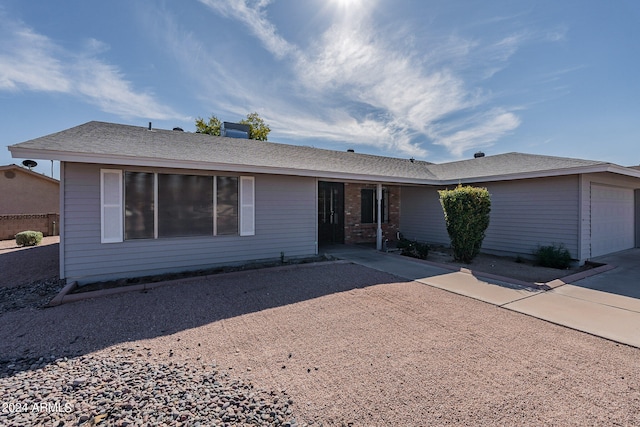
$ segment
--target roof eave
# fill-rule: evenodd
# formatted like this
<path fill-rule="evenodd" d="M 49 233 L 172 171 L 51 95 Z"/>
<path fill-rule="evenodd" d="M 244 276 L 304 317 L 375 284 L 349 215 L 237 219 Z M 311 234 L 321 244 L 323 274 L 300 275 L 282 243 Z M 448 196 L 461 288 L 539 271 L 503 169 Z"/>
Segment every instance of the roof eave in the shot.
<path fill-rule="evenodd" d="M 362 181 L 369 181 L 400 184 L 437 185 L 437 180 L 362 174 L 305 169 L 247 165 L 227 163 L 164 159 L 158 158 L 119 156 L 101 154 L 66 152 L 51 150 L 32 149 L 14 146 L 8 147 L 14 158 L 31 158 L 69 162 L 103 164 L 129 166 L 154 167 L 200 170 L 220 171 L 240 173 L 257 173 L 312 177 L 326 179 Z"/>
<path fill-rule="evenodd" d="M 461 179 L 456 179 L 440 180 L 441 185 L 449 185 L 466 184 L 482 182 L 491 182 L 538 178 L 573 175 L 581 174 L 609 172 L 633 177 L 640 178 L 640 170 L 636 170 L 608 163 L 604 163 L 590 166 L 583 166 L 568 168 L 544 170 L 545 171 L 536 171 L 521 173 L 505 174 L 486 176 L 481 176 L 469 177 Z"/>
<path fill-rule="evenodd" d="M 482 182 L 491 182 L 593 173 L 609 172 L 632 177 L 640 178 L 640 170 L 624 167 L 609 163 L 603 163 L 594 165 L 507 174 L 491 175 L 449 179 L 397 177 L 305 169 L 273 167 L 197 161 L 111 155 L 103 154 L 68 152 L 56 150 L 47 150 L 15 146 L 8 146 L 13 158 L 31 158 L 83 163 L 96 163 L 120 165 L 209 170 L 216 170 L 243 173 L 258 173 L 314 177 L 318 178 L 382 182 L 404 184 L 431 185 L 452 185 Z"/>
<path fill-rule="evenodd" d="M 26 168 L 21 167 L 15 164 L 0 166 L 0 171 L 5 170 L 16 170 L 20 172 L 48 181 L 55 184 L 59 184 L 59 180 L 37 172 L 31 170 Z"/>

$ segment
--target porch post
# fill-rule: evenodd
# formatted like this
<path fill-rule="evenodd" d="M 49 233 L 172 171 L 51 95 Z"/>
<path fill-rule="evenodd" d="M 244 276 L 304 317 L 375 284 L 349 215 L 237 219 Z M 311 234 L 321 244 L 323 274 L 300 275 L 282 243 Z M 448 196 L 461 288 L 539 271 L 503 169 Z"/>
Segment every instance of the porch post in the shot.
<path fill-rule="evenodd" d="M 382 184 L 378 182 L 377 187 L 377 233 L 376 246 L 378 251 L 382 250 L 382 230 L 381 226 L 382 222 Z"/>

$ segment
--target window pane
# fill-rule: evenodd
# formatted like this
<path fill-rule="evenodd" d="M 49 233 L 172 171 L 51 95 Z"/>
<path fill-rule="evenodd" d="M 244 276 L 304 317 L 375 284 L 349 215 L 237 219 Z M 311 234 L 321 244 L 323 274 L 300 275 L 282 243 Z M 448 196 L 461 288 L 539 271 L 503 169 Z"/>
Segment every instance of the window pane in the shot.
<path fill-rule="evenodd" d="M 375 203 L 374 190 L 370 189 L 361 189 L 361 223 L 373 223 L 375 218 L 374 211 Z"/>
<path fill-rule="evenodd" d="M 154 238 L 154 174 L 150 173 L 134 172 L 125 172 L 125 239 L 131 239 Z"/>
<path fill-rule="evenodd" d="M 217 177 L 217 208 L 216 212 L 217 226 L 217 235 L 238 234 L 238 177 Z"/>
<path fill-rule="evenodd" d="M 213 177 L 207 176 L 167 174 L 158 174 L 158 231 L 159 237 L 168 237 L 213 235 Z"/>

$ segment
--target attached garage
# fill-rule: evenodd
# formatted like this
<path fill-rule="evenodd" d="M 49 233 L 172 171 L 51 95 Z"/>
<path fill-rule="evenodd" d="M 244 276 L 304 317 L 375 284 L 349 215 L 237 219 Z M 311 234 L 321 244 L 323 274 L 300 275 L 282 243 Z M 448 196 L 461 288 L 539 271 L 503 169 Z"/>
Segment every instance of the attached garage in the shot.
<path fill-rule="evenodd" d="M 591 257 L 595 257 L 635 247 L 635 216 L 634 189 L 591 183 Z"/>

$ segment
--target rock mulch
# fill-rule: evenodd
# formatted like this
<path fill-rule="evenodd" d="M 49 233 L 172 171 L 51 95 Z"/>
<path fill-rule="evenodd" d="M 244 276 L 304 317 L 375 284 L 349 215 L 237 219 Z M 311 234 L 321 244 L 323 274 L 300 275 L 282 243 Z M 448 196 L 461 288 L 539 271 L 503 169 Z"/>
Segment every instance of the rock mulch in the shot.
<path fill-rule="evenodd" d="M 211 425 L 234 426 L 238 425 L 300 427 L 293 415 L 293 400 L 283 391 L 257 390 L 248 382 L 235 379 L 217 369 L 216 365 L 207 365 L 190 362 L 159 362 L 152 359 L 150 349 L 138 346 L 138 348 L 116 347 L 94 354 L 73 358 L 42 357 L 38 359 L 19 359 L 0 362 L 0 425 L 11 426 L 35 425 L 54 426 L 154 426 L 158 425 L 177 426 L 207 426 Z"/>
<path fill-rule="evenodd" d="M 38 309 L 43 308 L 61 291 L 65 284 L 65 280 L 61 280 L 57 277 L 52 277 L 47 279 L 37 280 L 27 284 L 13 287 L 0 287 L 0 314 L 27 308 L 33 308 Z"/>

